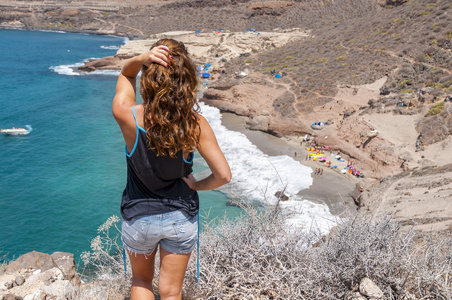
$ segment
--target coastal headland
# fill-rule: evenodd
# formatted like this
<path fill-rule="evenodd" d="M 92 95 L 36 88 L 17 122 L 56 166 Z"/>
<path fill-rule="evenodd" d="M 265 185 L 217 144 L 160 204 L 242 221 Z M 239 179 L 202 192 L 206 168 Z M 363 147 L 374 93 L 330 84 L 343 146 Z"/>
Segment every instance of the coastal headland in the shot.
<path fill-rule="evenodd" d="M 441 176 L 449 178 L 448 166 L 452 161 L 449 153 L 452 146 L 452 105 L 447 97 L 452 95 L 452 5 L 446 0 L 394 1 L 384 0 L 348 2 L 344 1 L 232 1 L 220 0 L 198 1 L 92 1 L 0 1 L 0 27 L 38 29 L 121 35 L 131 38 L 115 56 L 87 63 L 81 70 L 88 72 L 97 69 L 119 69 L 124 60 L 147 49 L 157 39 L 167 36 L 183 41 L 199 65 L 211 64 L 207 71 L 210 77 L 203 82 L 206 88 L 201 101 L 245 118 L 245 128 L 269 133 L 288 142 L 301 160 L 315 168 L 327 169 L 358 184 L 352 194 L 358 206 L 371 213 L 393 214 L 402 220 L 422 220 L 422 224 L 436 228 L 435 210 L 442 213 L 440 229 L 450 228 L 452 221 L 452 206 L 438 203 L 438 198 L 449 199 L 452 195 L 451 183 L 442 184 L 443 194 L 424 193 L 415 199 L 403 196 L 403 188 L 389 189 L 383 194 L 378 191 L 385 181 L 394 176 L 411 176 L 419 170 L 444 170 Z M 412 207 L 424 202 L 434 208 L 428 212 L 434 217 L 424 217 L 422 212 L 406 213 L 406 206 L 401 213 L 400 202 Z M 306 161 L 308 147 L 325 152 L 325 162 Z M 425 186 L 436 185 L 433 176 L 420 176 L 415 179 Z M 390 198 L 397 199 L 395 205 L 383 205 Z"/>

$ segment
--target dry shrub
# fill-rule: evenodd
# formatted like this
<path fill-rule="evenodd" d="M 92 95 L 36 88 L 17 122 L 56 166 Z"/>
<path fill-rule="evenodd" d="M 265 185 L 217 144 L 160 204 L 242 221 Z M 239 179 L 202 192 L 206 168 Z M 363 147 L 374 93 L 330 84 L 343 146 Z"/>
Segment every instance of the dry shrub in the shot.
<path fill-rule="evenodd" d="M 235 220 L 226 219 L 206 222 L 200 236 L 200 281 L 198 287 L 196 265 L 196 251 L 192 255 L 186 275 L 183 294 L 184 299 L 343 299 L 347 291 L 356 290 L 361 279 L 365 277 L 371 278 L 384 292 L 384 299 L 402 299 L 409 294 L 416 299 L 450 299 L 452 291 L 451 279 L 452 275 L 452 239 L 451 235 L 424 234 L 415 232 L 411 227 L 407 229 L 390 217 L 372 219 L 359 215 L 349 220 L 337 220 L 338 224 L 327 237 L 321 237 L 315 219 L 303 229 L 290 227 L 286 221 L 286 216 L 276 207 L 264 209 L 248 205 L 240 204 L 246 213 Z M 122 265 L 122 255 L 116 239 L 102 237 L 95 240 L 93 251 L 90 255 L 85 254 L 86 261 L 97 267 L 97 277 L 116 290 L 115 299 L 121 299 L 128 294 L 130 286 L 130 270 L 125 280 Z M 116 228 L 117 219 L 109 220 L 103 228 Z"/>
<path fill-rule="evenodd" d="M 99 235 L 92 239 L 90 247 L 92 251 L 86 251 L 81 254 L 81 258 L 84 264 L 84 268 L 80 275 L 86 281 L 93 280 L 94 284 L 91 290 L 101 289 L 107 292 L 109 300 L 116 300 L 123 299 L 130 294 L 130 287 L 131 271 L 130 262 L 126 259 L 128 269 L 127 276 L 124 276 L 123 248 L 120 236 L 121 231 L 120 226 L 120 219 L 116 216 L 111 216 L 107 221 L 98 228 Z M 81 299 L 89 299 L 93 296 L 87 291 L 85 295 L 81 294 Z"/>
<path fill-rule="evenodd" d="M 358 216 L 337 226 L 334 233 L 316 247 L 310 246 L 321 238 L 313 225 L 309 231 L 290 229 L 284 221 L 284 216 L 272 210 L 260 211 L 253 207 L 245 206 L 246 216 L 236 221 L 225 220 L 214 227 L 207 227 L 201 236 L 200 259 L 200 289 L 196 287 L 196 269 L 193 261 L 187 272 L 186 289 L 186 299 L 198 298 L 207 299 L 295 299 L 342 299 L 347 290 L 354 289 L 363 277 L 371 278 L 383 291 L 386 299 L 400 299 L 408 293 L 416 295 L 416 299 L 445 299 L 452 292 L 450 278 L 452 274 L 452 237 L 437 239 L 435 235 L 421 235 L 411 230 L 402 230 L 402 226 L 389 217 L 375 220 Z M 421 239 L 423 243 L 415 243 L 415 238 Z"/>

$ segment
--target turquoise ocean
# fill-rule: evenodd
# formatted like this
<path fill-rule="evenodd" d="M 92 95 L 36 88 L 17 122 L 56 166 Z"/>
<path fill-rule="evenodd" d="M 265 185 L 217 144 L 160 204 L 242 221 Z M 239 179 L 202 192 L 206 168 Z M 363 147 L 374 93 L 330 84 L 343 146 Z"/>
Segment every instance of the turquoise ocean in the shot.
<path fill-rule="evenodd" d="M 118 37 L 68 33 L 0 29 L 0 128 L 23 127 L 32 128 L 28 135 L 0 135 L 0 257 L 11 260 L 33 250 L 51 254 L 56 251 L 74 252 L 77 263 L 82 252 L 90 250 L 90 240 L 97 235 L 97 228 L 113 215 L 119 216 L 119 205 L 126 178 L 126 166 L 123 138 L 110 111 L 118 72 L 77 73 L 72 68 L 89 59 L 113 55 L 126 39 Z M 202 111 L 214 130 L 220 145 L 232 169 L 233 181 L 220 191 L 200 192 L 201 204 L 201 216 L 208 214 L 210 219 L 225 216 L 233 217 L 241 213 L 241 209 L 227 204 L 229 199 L 238 198 L 257 203 L 272 203 L 274 191 L 280 189 L 277 185 L 283 185 L 290 196 L 312 184 L 310 168 L 305 167 L 286 155 L 269 157 L 248 141 L 243 134 L 227 130 L 221 123 L 221 113 L 215 108 L 201 104 Z M 294 200 L 284 203 L 284 210 L 292 213 L 288 221 L 294 224 L 305 224 L 314 219 L 322 220 L 324 228 L 330 227 L 326 220 L 331 216 L 326 206 L 293 196 Z M 198 154 L 195 158 L 195 173 L 201 173 L 201 178 L 207 167 Z"/>
<path fill-rule="evenodd" d="M 10 30 L 0 30 L 0 128 L 32 126 L 31 134 L 14 136 L 0 135 L 0 233 L 0 254 L 12 259 L 33 250 L 48 253 L 63 251 L 75 253 L 76 259 L 82 251 L 89 250 L 89 241 L 96 236 L 98 227 L 112 215 L 119 215 L 119 205 L 126 178 L 124 143 L 120 131 L 111 114 L 111 103 L 115 90 L 116 76 L 109 74 L 70 76 L 55 72 L 55 67 L 71 65 L 92 58 L 114 55 L 117 47 L 124 43 L 124 39 L 118 37 L 49 32 Z M 203 208 L 212 208 L 211 216 L 237 212 L 237 208 L 226 205 L 227 198 L 222 192 L 214 191 L 201 194 Z"/>

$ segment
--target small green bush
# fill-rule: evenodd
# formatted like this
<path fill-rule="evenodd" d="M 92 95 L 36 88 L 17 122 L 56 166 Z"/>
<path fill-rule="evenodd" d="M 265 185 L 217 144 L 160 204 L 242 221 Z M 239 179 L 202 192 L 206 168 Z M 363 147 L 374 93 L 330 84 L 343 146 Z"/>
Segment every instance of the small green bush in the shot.
<path fill-rule="evenodd" d="M 433 116 L 431 115 L 435 115 L 441 113 L 444 107 L 445 102 L 438 102 L 440 103 L 433 104 L 433 105 L 428 112 L 428 115 Z"/>
<path fill-rule="evenodd" d="M 408 84 L 410 81 L 411 80 L 403 80 L 400 84 L 400 86 L 404 86 Z"/>
<path fill-rule="evenodd" d="M 408 94 L 413 92 L 415 90 L 413 89 L 406 89 L 401 91 L 400 90 L 400 94 Z"/>
<path fill-rule="evenodd" d="M 445 85 L 441 83 L 437 83 L 434 87 L 436 89 L 440 89 Z"/>
<path fill-rule="evenodd" d="M 287 71 L 292 71 L 297 68 L 295 67 L 290 67 L 292 68 L 288 68 Z"/>
<path fill-rule="evenodd" d="M 451 86 L 447 88 L 445 90 L 446 93 L 452 92 L 452 86 Z"/>
<path fill-rule="evenodd" d="M 248 64 L 252 63 L 252 59 L 248 59 L 244 62 Z"/>
<path fill-rule="evenodd" d="M 285 60 L 292 60 L 293 58 L 293 56 L 289 56 L 285 57 Z"/>
<path fill-rule="evenodd" d="M 393 19 L 393 23 L 397 23 L 403 21 L 403 19 L 402 18 L 398 18 L 394 20 Z"/>
<path fill-rule="evenodd" d="M 436 3 L 430 3 L 426 5 L 427 10 L 428 9 L 436 6 Z"/>
<path fill-rule="evenodd" d="M 319 59 L 318 59 L 314 61 L 314 64 L 325 63 L 327 60 L 328 59 L 324 57 Z"/>
<path fill-rule="evenodd" d="M 434 82 L 427 82 L 426 85 L 428 87 L 433 87 L 437 84 Z"/>
<path fill-rule="evenodd" d="M 428 11 L 424 11 L 419 15 L 426 15 L 430 14 L 430 11 L 426 10 Z"/>
<path fill-rule="evenodd" d="M 340 56 L 335 59 L 337 61 L 341 61 L 345 60 L 345 56 Z"/>

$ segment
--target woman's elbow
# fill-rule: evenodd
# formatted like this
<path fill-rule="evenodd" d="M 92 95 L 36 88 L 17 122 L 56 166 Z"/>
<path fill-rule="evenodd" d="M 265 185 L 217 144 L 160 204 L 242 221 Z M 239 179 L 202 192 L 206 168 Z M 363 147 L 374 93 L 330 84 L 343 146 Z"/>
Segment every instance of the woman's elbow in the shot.
<path fill-rule="evenodd" d="M 230 182 L 232 178 L 232 175 L 230 171 L 223 173 L 221 177 L 222 185 L 226 184 Z"/>

